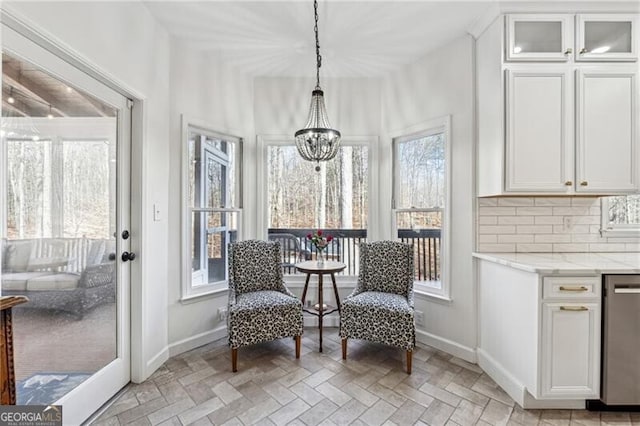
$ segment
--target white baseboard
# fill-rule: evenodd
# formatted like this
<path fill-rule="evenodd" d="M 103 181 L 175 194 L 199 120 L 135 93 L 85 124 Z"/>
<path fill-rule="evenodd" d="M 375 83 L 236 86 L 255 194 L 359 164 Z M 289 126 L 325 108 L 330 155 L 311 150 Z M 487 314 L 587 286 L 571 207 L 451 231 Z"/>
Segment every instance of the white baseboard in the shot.
<path fill-rule="evenodd" d="M 585 409 L 586 405 L 586 400 L 538 400 L 534 398 L 527 392 L 524 401 L 523 408 L 528 409 Z"/>
<path fill-rule="evenodd" d="M 145 365 L 145 370 L 141 379 L 138 383 L 140 383 L 148 378 L 160 367 L 168 360 L 170 356 L 168 347 L 165 347 L 148 361 Z"/>
<path fill-rule="evenodd" d="M 528 394 L 524 385 L 514 377 L 486 352 L 479 347 L 476 351 L 479 366 L 519 405 L 523 406 L 526 394 Z"/>
<path fill-rule="evenodd" d="M 549 400 L 551 399 L 541 400 L 535 399 L 529 392 L 526 387 L 515 378 L 494 359 L 482 349 L 477 348 L 478 364 L 513 400 L 523 408 L 528 409 L 584 409 L 586 405 L 585 400 Z"/>
<path fill-rule="evenodd" d="M 419 343 L 430 346 L 448 353 L 471 363 L 477 363 L 476 351 L 473 348 L 462 345 L 458 343 L 430 333 L 416 329 L 416 341 Z"/>
<path fill-rule="evenodd" d="M 175 356 L 225 337 L 227 334 L 227 328 L 225 324 L 215 329 L 189 337 L 180 341 L 170 344 L 168 348 L 169 357 Z"/>

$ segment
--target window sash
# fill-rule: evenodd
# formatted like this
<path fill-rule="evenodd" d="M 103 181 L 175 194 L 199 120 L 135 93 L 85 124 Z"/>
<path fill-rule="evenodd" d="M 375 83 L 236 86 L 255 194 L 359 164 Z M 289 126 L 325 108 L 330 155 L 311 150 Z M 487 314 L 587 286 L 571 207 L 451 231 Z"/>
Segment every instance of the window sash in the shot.
<path fill-rule="evenodd" d="M 233 233 L 235 239 L 241 239 L 243 210 L 242 205 L 242 148 L 243 142 L 241 138 L 212 130 L 206 125 L 182 116 L 182 258 L 182 301 L 187 302 L 191 299 L 217 293 L 228 288 L 227 266 L 228 258 L 228 240 L 233 239 L 228 235 Z M 207 189 L 207 177 L 195 173 L 191 174 L 190 141 L 195 136 L 203 136 L 207 139 L 220 140 L 232 144 L 233 148 L 225 153 L 218 146 L 202 147 L 201 161 L 205 161 L 204 150 L 211 159 L 226 168 L 226 179 L 223 175 L 222 185 L 227 185 L 226 189 L 221 187 L 224 206 L 211 207 L 204 205 L 208 199 L 205 193 Z M 225 278 L 209 283 L 209 255 L 207 251 L 210 247 L 210 236 L 226 233 L 228 238 L 221 239 L 222 245 L 214 250 L 224 250 L 224 271 L 219 271 Z M 227 215 L 226 221 L 227 225 L 222 226 L 214 225 L 209 227 L 207 215 L 214 213 Z M 194 218 L 199 215 L 203 216 L 200 228 L 200 242 L 195 242 L 194 229 Z M 205 174 L 207 169 L 206 163 L 199 169 Z M 189 199 L 193 190 L 194 200 Z M 200 183 L 196 184 L 194 179 L 199 179 Z M 200 249 L 194 249 L 196 243 Z M 233 189 L 227 186 L 233 184 Z M 200 192 L 199 197 L 194 192 Z M 235 215 L 235 221 L 231 218 Z M 200 256 L 199 260 L 195 256 Z"/>
<path fill-rule="evenodd" d="M 440 285 L 435 285 L 437 281 L 430 282 L 418 280 L 414 281 L 414 289 L 417 293 L 421 293 L 434 298 L 450 301 L 450 288 L 449 284 L 450 268 L 450 253 L 449 249 L 451 212 L 451 143 L 450 116 L 445 116 L 424 122 L 410 128 L 392 135 L 392 207 L 392 229 L 394 237 L 398 239 L 398 214 L 410 212 L 422 213 L 441 212 L 442 225 L 440 231 L 440 246 L 439 250 L 440 270 Z M 444 143 L 444 207 L 413 207 L 408 208 L 399 205 L 400 184 L 399 151 L 399 145 L 406 142 L 443 133 Z"/>

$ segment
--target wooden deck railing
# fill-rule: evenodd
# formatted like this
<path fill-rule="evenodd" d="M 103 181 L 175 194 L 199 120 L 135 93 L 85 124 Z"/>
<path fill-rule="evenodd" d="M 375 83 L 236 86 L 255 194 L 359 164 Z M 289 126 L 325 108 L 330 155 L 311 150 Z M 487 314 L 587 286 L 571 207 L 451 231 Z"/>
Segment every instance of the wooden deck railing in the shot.
<path fill-rule="evenodd" d="M 440 229 L 398 229 L 398 237 L 403 241 L 414 245 L 414 254 L 415 280 L 440 280 L 439 260 L 440 252 Z M 348 266 L 341 274 L 348 275 L 358 275 L 359 269 L 359 244 L 367 239 L 367 231 L 363 229 L 325 229 L 326 234 L 333 236 L 334 240 L 326 249 L 327 259 L 344 262 Z M 285 234 L 296 237 L 297 243 L 296 251 L 297 261 L 316 259 L 316 249 L 305 237 L 316 229 L 304 229 L 270 228 L 268 231 L 270 238 L 277 238 L 276 234 Z M 286 260 L 285 273 L 290 274 L 296 273 L 295 269 L 291 266 L 296 260 Z M 291 247 L 290 242 L 282 243 L 283 247 Z"/>

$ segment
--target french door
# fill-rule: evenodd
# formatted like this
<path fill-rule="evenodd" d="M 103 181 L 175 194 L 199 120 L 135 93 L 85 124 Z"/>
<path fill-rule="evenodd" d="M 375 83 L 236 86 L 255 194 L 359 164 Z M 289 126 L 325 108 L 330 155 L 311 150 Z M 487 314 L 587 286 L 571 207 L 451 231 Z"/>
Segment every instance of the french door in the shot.
<path fill-rule="evenodd" d="M 131 101 L 54 53 L 45 43 L 3 18 L 2 27 L 2 112 L 0 158 L 0 232 L 2 239 L 1 291 L 3 295 L 24 294 L 30 299 L 22 309 L 14 309 L 14 344 L 18 404 L 63 405 L 63 424 L 79 425 L 130 381 L 130 266 L 131 262 L 129 226 L 130 216 L 130 167 Z"/>

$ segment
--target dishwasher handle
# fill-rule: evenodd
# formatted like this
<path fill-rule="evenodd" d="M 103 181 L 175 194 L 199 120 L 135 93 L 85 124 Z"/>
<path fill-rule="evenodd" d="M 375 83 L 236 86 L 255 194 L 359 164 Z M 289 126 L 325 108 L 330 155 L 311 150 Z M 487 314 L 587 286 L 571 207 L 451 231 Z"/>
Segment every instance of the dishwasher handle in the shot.
<path fill-rule="evenodd" d="M 619 294 L 640 294 L 640 285 L 614 285 L 614 293 Z"/>

